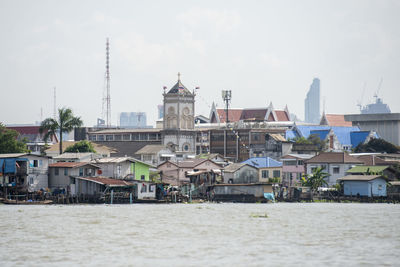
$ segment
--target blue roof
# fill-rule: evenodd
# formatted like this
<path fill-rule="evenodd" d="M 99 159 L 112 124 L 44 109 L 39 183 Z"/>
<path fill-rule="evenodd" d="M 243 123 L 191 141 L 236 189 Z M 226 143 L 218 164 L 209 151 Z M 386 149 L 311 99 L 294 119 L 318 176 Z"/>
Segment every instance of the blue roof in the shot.
<path fill-rule="evenodd" d="M 276 167 L 280 167 L 282 166 L 282 162 L 277 161 L 269 157 L 256 157 L 252 158 L 249 158 L 248 160 L 241 162 L 247 164 L 248 164 L 254 167 L 259 168 Z"/>
<path fill-rule="evenodd" d="M 351 137 L 351 142 L 353 147 L 355 147 L 359 144 L 365 142 L 365 141 L 368 136 L 370 132 L 368 131 L 360 131 L 358 132 L 352 132 L 350 133 Z"/>
<path fill-rule="evenodd" d="M 310 130 L 310 135 L 314 135 L 318 136 L 321 140 L 324 140 L 328 134 L 330 130 L 312 130 L 311 132 Z"/>
<path fill-rule="evenodd" d="M 328 130 L 332 129 L 339 141 L 342 145 L 352 145 L 351 140 L 350 133 L 353 132 L 359 132 L 360 128 L 357 126 L 348 127 L 340 126 L 331 127 L 329 126 L 319 126 L 321 125 L 312 126 L 311 126 L 300 125 L 295 127 L 298 131 L 299 135 L 303 137 L 308 138 L 311 132 L 311 131 L 315 131 Z"/>
<path fill-rule="evenodd" d="M 286 130 L 285 136 L 286 138 L 286 140 L 293 139 L 297 137 L 298 136 L 296 132 L 297 131 L 291 130 Z"/>

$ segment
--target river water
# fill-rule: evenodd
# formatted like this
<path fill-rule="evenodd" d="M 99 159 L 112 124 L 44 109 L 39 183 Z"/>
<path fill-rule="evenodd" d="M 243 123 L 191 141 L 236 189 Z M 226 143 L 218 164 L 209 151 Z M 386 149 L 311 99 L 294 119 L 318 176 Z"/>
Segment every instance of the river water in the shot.
<path fill-rule="evenodd" d="M 21 206 L 0 205 L 0 266 L 73 266 L 105 266 L 109 265 L 120 266 L 280 266 L 285 265 L 318 266 L 322 265 L 339 266 L 366 266 L 379 265 L 400 266 L 400 205 L 388 204 L 290 203 L 264 204 L 207 204 L 174 204 L 94 205 L 75 205 Z"/>

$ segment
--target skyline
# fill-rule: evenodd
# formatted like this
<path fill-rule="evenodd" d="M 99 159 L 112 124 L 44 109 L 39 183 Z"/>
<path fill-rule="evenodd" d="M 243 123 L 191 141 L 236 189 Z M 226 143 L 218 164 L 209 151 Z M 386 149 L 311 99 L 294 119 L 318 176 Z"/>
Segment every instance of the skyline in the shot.
<path fill-rule="evenodd" d="M 400 3 L 395 1 L 311 1 L 257 2 L 223 1 L 219 2 L 157 1 L 150 3 L 118 1 L 114 4 L 106 1 L 65 2 L 29 1 L 1 1 L 0 6 L 0 32 L 4 40 L 0 45 L 2 84 L 1 93 L 7 95 L 7 100 L 0 106 L 1 120 L 4 124 L 28 124 L 40 120 L 40 112 L 43 107 L 43 119 L 53 115 L 53 87 L 57 88 L 57 107 L 71 107 L 76 115 L 82 118 L 85 126 L 93 126 L 101 115 L 105 64 L 105 39 L 110 37 L 111 123 L 116 126 L 120 112 L 146 112 L 148 124 L 154 126 L 157 118 L 157 105 L 162 103 L 163 86 L 170 88 L 176 83 L 178 71 L 181 75 L 182 83 L 190 90 L 200 85 L 196 98 L 196 115 L 208 116 L 213 101 L 222 108 L 221 90 L 232 90 L 232 108 L 267 107 L 271 101 L 277 110 L 288 106 L 290 112 L 304 120 L 304 100 L 312 80 L 317 77 L 321 80 L 321 108 L 324 100 L 326 113 L 359 114 L 358 104 L 366 84 L 362 105 L 371 103 L 382 77 L 383 81 L 379 95 L 393 112 L 400 112 L 399 100 L 400 38 L 399 20 Z"/>

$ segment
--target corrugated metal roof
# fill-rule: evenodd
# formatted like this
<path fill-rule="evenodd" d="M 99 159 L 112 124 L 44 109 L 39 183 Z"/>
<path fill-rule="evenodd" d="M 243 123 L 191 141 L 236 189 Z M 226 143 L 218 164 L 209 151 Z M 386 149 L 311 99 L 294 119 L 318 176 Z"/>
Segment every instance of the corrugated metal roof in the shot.
<path fill-rule="evenodd" d="M 388 166 L 384 166 L 385 165 L 381 166 L 356 166 L 352 168 L 347 171 L 349 173 L 369 173 L 367 172 L 374 173 L 378 173 L 383 171 L 388 168 L 390 167 Z"/>
<path fill-rule="evenodd" d="M 89 181 L 99 184 L 105 185 L 113 187 L 124 186 L 133 186 L 134 184 L 123 180 L 110 178 L 102 177 L 74 177 L 77 179 Z"/>
<path fill-rule="evenodd" d="M 223 172 L 228 172 L 230 173 L 235 172 L 244 166 L 249 166 L 253 168 L 255 168 L 255 167 L 245 163 L 233 163 L 227 166 L 223 169 L 225 171 Z"/>
<path fill-rule="evenodd" d="M 140 155 L 141 154 L 155 154 L 164 149 L 166 149 L 166 146 L 164 145 L 146 145 L 135 153 L 136 154 Z"/>
<path fill-rule="evenodd" d="M 311 133 L 311 131 L 324 130 L 328 130 L 332 129 L 332 130 L 342 145 L 351 145 L 351 140 L 350 133 L 352 132 L 356 132 L 360 131 L 360 128 L 356 126 L 352 127 L 338 127 L 322 126 L 318 125 L 314 126 L 302 125 L 297 125 L 296 128 L 302 137 L 308 138 Z"/>
<path fill-rule="evenodd" d="M 56 159 L 78 159 L 91 156 L 92 155 L 94 155 L 94 153 L 87 152 L 81 153 L 72 153 L 68 152 L 54 157 L 52 158 Z"/>
<path fill-rule="evenodd" d="M 5 154 L 0 154 L 0 158 L 17 158 L 23 156 L 30 155 L 27 153 L 3 153 Z"/>
<path fill-rule="evenodd" d="M 254 158 L 250 158 L 245 161 L 242 162 L 242 163 L 250 165 L 257 168 L 265 168 L 276 167 L 280 167 L 282 166 L 282 162 L 277 161 L 269 157 L 252 157 Z"/>
<path fill-rule="evenodd" d="M 290 154 L 283 156 L 282 159 L 309 159 L 313 157 L 314 157 L 314 155 L 306 154 Z"/>
<path fill-rule="evenodd" d="M 299 136 L 297 134 L 296 131 L 292 130 L 286 130 L 285 135 L 286 140 L 293 139 Z"/>
<path fill-rule="evenodd" d="M 387 179 L 379 175 L 348 175 L 338 179 L 336 180 L 347 181 L 370 181 L 375 179 L 380 178 L 387 180 Z"/>

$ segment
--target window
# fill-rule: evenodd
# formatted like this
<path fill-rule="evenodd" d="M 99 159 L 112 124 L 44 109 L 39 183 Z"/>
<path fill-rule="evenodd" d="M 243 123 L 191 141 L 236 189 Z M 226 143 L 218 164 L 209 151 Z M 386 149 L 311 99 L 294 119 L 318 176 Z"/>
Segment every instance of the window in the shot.
<path fill-rule="evenodd" d="M 269 171 L 267 170 L 262 170 L 262 178 L 268 178 L 269 176 Z"/>
<path fill-rule="evenodd" d="M 336 166 L 333 167 L 333 172 L 334 174 L 338 174 L 340 171 L 340 167 Z"/>
<path fill-rule="evenodd" d="M 142 183 L 141 193 L 146 193 L 147 191 L 147 185 L 143 184 Z"/>
<path fill-rule="evenodd" d="M 79 168 L 79 176 L 83 176 L 84 174 L 84 172 L 83 168 Z"/>
<path fill-rule="evenodd" d="M 104 135 L 97 135 L 97 140 L 100 141 L 104 141 Z"/>
<path fill-rule="evenodd" d="M 145 175 L 141 175 L 141 180 L 145 180 Z"/>
<path fill-rule="evenodd" d="M 96 135 L 90 135 L 89 138 L 90 141 L 96 141 Z"/>
<path fill-rule="evenodd" d="M 115 141 L 121 141 L 122 139 L 122 135 L 115 135 L 114 139 L 115 137 Z"/>
<path fill-rule="evenodd" d="M 302 173 L 297 173 L 297 180 L 301 180 L 302 176 Z"/>
<path fill-rule="evenodd" d="M 59 170 L 60 169 L 56 168 L 54 170 L 56 176 L 60 175 L 59 174 Z"/>
<path fill-rule="evenodd" d="M 304 165 L 304 161 L 302 160 L 298 160 L 297 163 L 297 165 Z"/>
<path fill-rule="evenodd" d="M 113 141 L 114 140 L 114 136 L 112 135 L 106 135 L 106 141 Z"/>
<path fill-rule="evenodd" d="M 149 192 L 154 192 L 155 186 L 156 185 L 153 185 L 149 186 Z"/>
<path fill-rule="evenodd" d="M 64 175 L 67 176 L 68 176 L 68 168 L 64 168 Z"/>
<path fill-rule="evenodd" d="M 34 181 L 33 177 L 30 177 L 29 180 L 29 184 L 31 184 L 31 186 L 34 182 Z"/>
<path fill-rule="evenodd" d="M 70 184 L 75 184 L 76 182 L 75 183 L 75 178 L 70 177 Z"/>
<path fill-rule="evenodd" d="M 130 141 L 131 138 L 129 137 L 131 137 L 130 134 L 124 134 L 123 136 L 123 140 L 126 141 Z"/>
<path fill-rule="evenodd" d="M 274 169 L 273 174 L 274 179 L 276 177 L 280 177 L 280 170 L 275 170 Z"/>
<path fill-rule="evenodd" d="M 141 160 L 146 161 L 152 161 L 152 155 L 150 154 L 145 154 L 144 156 L 143 154 L 143 159 Z"/>
<path fill-rule="evenodd" d="M 288 166 L 292 166 L 296 165 L 296 161 L 294 160 L 284 160 L 283 163 L 283 165 Z"/>
<path fill-rule="evenodd" d="M 38 167 L 38 160 L 33 160 L 33 167 Z"/>

